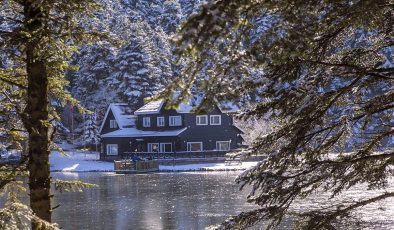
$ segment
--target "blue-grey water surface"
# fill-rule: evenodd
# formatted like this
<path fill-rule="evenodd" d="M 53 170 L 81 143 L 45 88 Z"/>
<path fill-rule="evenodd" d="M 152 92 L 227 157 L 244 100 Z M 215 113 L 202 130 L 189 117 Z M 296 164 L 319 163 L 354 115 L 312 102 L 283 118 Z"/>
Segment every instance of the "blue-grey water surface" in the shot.
<path fill-rule="evenodd" d="M 202 229 L 210 225 L 217 224 L 225 220 L 231 215 L 235 215 L 241 212 L 253 209 L 255 206 L 246 202 L 247 191 L 239 192 L 239 187 L 234 181 L 239 172 L 200 172 L 198 173 L 163 173 L 128 175 L 119 175 L 112 173 L 54 173 L 53 178 L 72 180 L 76 179 L 96 184 L 98 187 L 86 189 L 82 193 L 76 192 L 68 192 L 55 195 L 53 205 L 61 204 L 54 212 L 52 219 L 65 229 L 106 229 L 189 229 Z"/>

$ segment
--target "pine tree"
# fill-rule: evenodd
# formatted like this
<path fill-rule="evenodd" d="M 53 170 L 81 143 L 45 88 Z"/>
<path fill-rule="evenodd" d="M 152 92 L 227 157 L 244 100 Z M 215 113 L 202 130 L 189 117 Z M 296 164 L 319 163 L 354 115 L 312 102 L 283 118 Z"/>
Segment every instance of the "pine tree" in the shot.
<path fill-rule="evenodd" d="M 77 72 L 72 72 L 68 75 L 72 84 L 72 95 L 79 100 L 82 105 L 88 108 L 94 108 L 99 111 L 104 111 L 113 98 L 116 96 L 113 91 L 108 88 L 109 81 L 114 71 L 114 66 L 115 56 L 113 52 L 114 47 L 105 47 L 96 45 L 92 46 L 83 47 L 77 57 L 79 69 Z"/>
<path fill-rule="evenodd" d="M 163 12 L 161 16 L 161 26 L 166 33 L 169 34 L 176 32 L 176 29 L 180 22 L 183 17 L 181 9 L 181 7 L 178 1 L 172 0 L 166 0 L 163 4 Z"/>
<path fill-rule="evenodd" d="M 99 133 L 99 129 L 97 125 L 97 119 L 96 114 L 86 114 L 84 117 L 84 127 L 82 136 L 82 140 L 84 145 L 94 145 L 99 143 L 100 141 Z"/>
<path fill-rule="evenodd" d="M 49 102 L 53 98 L 57 98 L 62 102 L 70 101 L 76 105 L 76 101 L 63 89 L 67 83 L 63 77 L 65 72 L 69 67 L 67 62 L 76 49 L 76 45 L 87 42 L 99 37 L 100 33 L 94 30 L 94 24 L 89 20 L 89 24 L 85 24 L 99 8 L 95 1 L 61 1 L 37 1 L 33 0 L 21 1 L 6 0 L 0 2 L 0 47 L 11 64 L 8 68 L 1 70 L 0 75 L 1 82 L 0 86 L 2 91 L 5 87 L 12 87 L 14 93 L 20 95 L 22 100 L 17 102 L 8 99 L 6 103 L 20 103 L 14 107 L 14 113 L 19 116 L 28 134 L 28 156 L 27 169 L 29 173 L 29 179 L 28 183 L 31 209 L 34 216 L 24 216 L 32 220 L 32 229 L 38 229 L 55 228 L 51 223 L 51 180 L 49 168 L 49 158 L 51 138 L 53 129 L 50 120 L 57 115 Z M 15 180 L 7 176 L 2 179 L 4 187 L 7 182 Z"/>
<path fill-rule="evenodd" d="M 182 11 L 185 18 L 186 18 L 190 15 L 195 12 L 197 12 L 198 9 L 201 4 L 202 1 L 198 0 L 179 0 L 179 2 L 182 7 Z"/>
<path fill-rule="evenodd" d="M 184 77 L 177 80 L 174 88 L 181 88 L 184 97 L 202 76 L 207 84 L 198 84 L 208 97 L 201 106 L 208 106 L 214 97 L 236 99 L 238 95 L 255 94 L 261 101 L 241 116 L 245 119 L 269 115 L 279 123 L 268 135 L 260 136 L 250 149 L 250 153 L 262 155 L 267 158 L 256 167 L 243 173 L 237 180 L 242 186 L 251 185 L 252 191 L 248 200 L 260 206 L 258 209 L 235 216 L 216 228 L 221 229 L 247 228 L 259 221 L 267 221 L 268 229 L 274 228 L 294 212 L 291 208 L 294 202 L 307 198 L 317 192 L 326 192 L 338 201 L 335 206 L 328 201 L 313 210 L 298 210 L 292 217 L 295 229 L 335 229 L 365 205 L 394 196 L 393 192 L 379 192 L 389 187 L 394 154 L 390 141 L 393 137 L 394 69 L 393 56 L 394 18 L 392 1 L 255 1 L 231 0 L 207 3 L 199 13 L 188 20 L 181 30 L 178 45 L 178 54 L 189 60 Z M 357 185 L 366 186 L 378 195 L 349 202 L 342 200 L 339 194 Z M 258 22 L 265 17 L 271 21 L 261 30 Z M 248 76 L 250 69 L 261 71 L 257 76 Z M 212 56 L 212 50 L 217 50 L 218 54 Z M 209 75 L 200 74 L 209 71 Z"/>
<path fill-rule="evenodd" d="M 137 22 L 132 25 L 132 32 L 127 44 L 121 48 L 116 58 L 115 71 L 114 79 L 110 83 L 113 88 L 118 94 L 119 101 L 127 102 L 134 108 L 141 105 L 144 97 L 154 96 L 162 86 L 163 79 L 160 75 L 161 72 L 158 66 L 153 65 L 154 55 L 154 45 L 147 31 L 151 29 L 148 24 L 143 22 Z"/>

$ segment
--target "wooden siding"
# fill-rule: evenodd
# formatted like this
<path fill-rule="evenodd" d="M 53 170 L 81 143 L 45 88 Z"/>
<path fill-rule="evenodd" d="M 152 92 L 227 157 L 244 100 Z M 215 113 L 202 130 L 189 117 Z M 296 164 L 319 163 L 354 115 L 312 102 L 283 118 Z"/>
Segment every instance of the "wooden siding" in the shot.
<path fill-rule="evenodd" d="M 104 125 L 101 131 L 101 134 L 103 134 L 118 130 L 119 128 L 119 123 L 117 128 L 110 128 L 110 120 L 115 120 L 115 118 L 113 114 L 112 110 L 110 110 L 107 116 L 105 122 L 104 120 Z"/>

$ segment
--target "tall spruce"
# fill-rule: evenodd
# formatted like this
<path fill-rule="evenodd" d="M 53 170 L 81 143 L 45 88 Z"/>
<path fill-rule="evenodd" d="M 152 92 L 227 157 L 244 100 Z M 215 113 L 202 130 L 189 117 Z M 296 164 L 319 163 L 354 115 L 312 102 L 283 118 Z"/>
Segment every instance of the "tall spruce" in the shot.
<path fill-rule="evenodd" d="M 218 0 L 204 5 L 199 13 L 189 18 L 182 28 L 177 43 L 179 56 L 189 60 L 184 76 L 177 80 L 173 87 L 181 90 L 183 99 L 203 76 L 206 84 L 197 84 L 208 96 L 201 106 L 209 105 L 213 96 L 235 100 L 239 95 L 253 94 L 261 101 L 242 115 L 244 119 L 269 115 L 279 123 L 268 135 L 257 137 L 249 153 L 264 155 L 266 159 L 253 168 L 243 173 L 237 180 L 242 186 L 251 185 L 252 189 L 247 201 L 260 205 L 258 209 L 235 216 L 215 228 L 220 229 L 244 228 L 266 220 L 268 229 L 275 228 L 285 219 L 289 217 L 294 220 L 293 229 L 334 229 L 344 224 L 350 224 L 349 217 L 354 217 L 355 212 L 367 205 L 394 196 L 392 191 L 382 191 L 390 186 L 389 179 L 393 177 L 392 169 L 394 162 L 393 140 L 394 130 L 394 69 L 393 58 L 394 36 L 394 4 L 391 0 L 373 1 L 281 1 Z M 326 202 L 310 210 L 293 210 L 294 202 L 308 198 L 316 192 L 329 193 Z M 370 190 L 376 190 L 372 195 L 348 202 L 338 195 L 356 186 L 364 186 Z M 211 52 L 216 49 L 223 58 L 217 59 Z M 330 196 L 338 201 L 334 206 L 327 200 Z M 254 76 L 247 75 L 251 69 L 260 73 Z M 199 74 L 208 68 L 210 75 Z M 212 65 L 205 65 L 208 60 Z"/>
<path fill-rule="evenodd" d="M 128 102 L 132 108 L 135 108 L 142 105 L 144 96 L 145 97 L 153 96 L 164 84 L 160 83 L 164 80 L 161 76 L 161 72 L 158 66 L 154 64 L 155 59 L 154 52 L 155 47 L 151 36 L 149 36 L 151 30 L 150 25 L 143 21 L 139 21 L 131 25 L 131 32 L 127 43 L 120 49 L 116 58 L 115 71 L 114 77 L 110 83 L 113 88 L 118 94 L 118 101 Z"/>
<path fill-rule="evenodd" d="M 1 70 L 0 75 L 2 91 L 8 84 L 23 97 L 19 106 L 15 106 L 14 111 L 21 119 L 28 134 L 28 158 L 27 169 L 29 173 L 29 184 L 30 205 L 34 216 L 31 220 L 33 229 L 43 229 L 49 226 L 42 221 L 51 222 L 52 209 L 51 204 L 51 180 L 49 168 L 49 158 L 51 139 L 54 130 L 50 121 L 57 116 L 49 101 L 56 97 L 63 103 L 70 101 L 76 105 L 76 101 L 63 89 L 67 83 L 63 77 L 65 71 L 69 69 L 68 61 L 78 45 L 96 39 L 102 35 L 94 29 L 93 13 L 99 9 L 99 5 L 94 0 L 71 0 L 45 1 L 31 0 L 21 1 L 5 0 L 0 2 L 0 48 L 11 64 Z M 13 103 L 10 98 L 7 103 Z"/>
<path fill-rule="evenodd" d="M 99 133 L 99 129 L 97 123 L 97 117 L 95 113 L 93 114 L 85 114 L 84 117 L 84 126 L 83 130 L 82 139 L 83 145 L 95 145 L 99 144 L 100 140 Z"/>

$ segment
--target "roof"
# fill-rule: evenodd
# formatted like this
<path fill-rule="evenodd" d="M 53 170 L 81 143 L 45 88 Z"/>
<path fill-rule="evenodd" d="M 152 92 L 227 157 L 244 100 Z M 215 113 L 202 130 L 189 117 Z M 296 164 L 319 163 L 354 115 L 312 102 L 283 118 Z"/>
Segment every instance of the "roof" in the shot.
<path fill-rule="evenodd" d="M 108 108 L 105 115 L 99 132 L 101 132 L 104 125 L 106 119 L 109 113 L 111 110 L 113 114 L 120 129 L 121 128 L 130 128 L 135 127 L 135 123 L 136 117 L 132 112 L 128 105 L 129 104 L 121 103 L 111 103 Z"/>
<path fill-rule="evenodd" d="M 159 113 L 164 103 L 164 101 L 163 100 L 159 100 L 157 101 L 152 101 L 146 104 L 134 112 L 135 115 L 148 114 L 152 114 Z"/>
<path fill-rule="evenodd" d="M 156 100 L 158 101 L 153 101 L 149 102 L 134 112 L 135 115 L 152 114 L 156 114 L 160 113 L 160 111 L 164 104 L 164 100 Z M 194 108 L 196 108 L 202 101 L 202 97 L 198 97 L 188 101 L 187 103 L 183 102 L 182 101 L 175 110 L 179 113 L 192 113 Z M 218 107 L 222 113 L 232 113 L 237 112 L 240 110 L 238 106 L 234 103 L 229 101 L 223 101 L 219 102 L 216 103 Z"/>
<path fill-rule="evenodd" d="M 135 128 L 127 128 L 121 129 L 108 133 L 101 135 L 101 137 L 142 137 L 161 136 L 177 136 L 183 132 L 188 128 L 187 127 L 180 129 L 176 130 L 158 131 L 145 131 L 139 130 Z"/>

